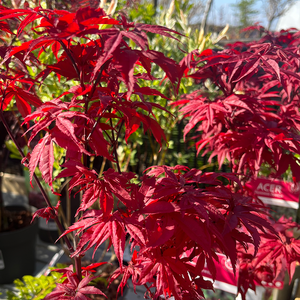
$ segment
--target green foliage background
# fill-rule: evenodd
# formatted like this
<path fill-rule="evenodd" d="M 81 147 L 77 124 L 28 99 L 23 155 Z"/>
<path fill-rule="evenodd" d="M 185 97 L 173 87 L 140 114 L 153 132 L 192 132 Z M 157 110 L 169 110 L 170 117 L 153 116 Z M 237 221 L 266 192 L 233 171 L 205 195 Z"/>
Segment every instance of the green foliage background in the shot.
<path fill-rule="evenodd" d="M 7 292 L 7 300 L 40 300 L 44 299 L 46 295 L 50 293 L 56 286 L 56 282 L 60 282 L 61 273 L 53 272 L 48 276 L 41 275 L 40 277 L 35 277 L 27 275 L 22 278 L 22 280 L 18 279 L 17 278 L 14 282 L 16 292 L 10 291 Z"/>

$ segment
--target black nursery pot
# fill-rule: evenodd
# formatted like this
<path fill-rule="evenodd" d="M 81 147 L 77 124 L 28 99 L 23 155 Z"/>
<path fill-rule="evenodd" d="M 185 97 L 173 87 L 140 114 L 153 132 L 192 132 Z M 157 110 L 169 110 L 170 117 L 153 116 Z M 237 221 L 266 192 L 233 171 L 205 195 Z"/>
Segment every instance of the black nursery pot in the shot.
<path fill-rule="evenodd" d="M 25 275 L 32 275 L 35 270 L 36 241 L 38 229 L 38 223 L 36 220 L 35 222 L 21 229 L 15 230 L 10 232 L 6 232 L 0 233 L 0 284 L 8 283 L 12 283 L 15 279 L 20 278 Z"/>
<path fill-rule="evenodd" d="M 39 218 L 39 238 L 44 242 L 54 244 L 59 237 L 58 229 L 56 224 L 54 220 L 50 219 L 49 220 L 47 223 L 46 220 L 42 218 Z"/>

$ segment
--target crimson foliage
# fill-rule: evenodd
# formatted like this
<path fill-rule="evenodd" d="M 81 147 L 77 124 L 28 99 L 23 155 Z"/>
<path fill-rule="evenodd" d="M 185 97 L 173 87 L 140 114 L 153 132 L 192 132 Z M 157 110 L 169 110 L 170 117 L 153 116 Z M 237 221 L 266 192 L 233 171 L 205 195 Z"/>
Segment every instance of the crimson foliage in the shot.
<path fill-rule="evenodd" d="M 190 118 L 184 130 L 185 137 L 194 127 L 197 134 L 195 136 L 198 154 L 203 150 L 203 155 L 210 152 L 210 160 L 217 155 L 220 168 L 226 159 L 230 164 L 233 172 L 241 173 L 249 176 L 257 176 L 262 164 L 267 164 L 273 171 L 273 176 L 277 177 L 283 174 L 290 167 L 296 180 L 300 180 L 300 168 L 294 154 L 299 153 L 300 147 L 299 132 L 300 128 L 299 99 L 299 87 L 300 77 L 298 73 L 300 64 L 299 49 L 299 33 L 282 32 L 279 36 L 267 34 L 260 41 L 247 44 L 238 42 L 221 51 L 216 52 L 210 49 L 200 53 L 194 51 L 185 58 L 180 64 L 185 70 L 185 75 L 200 81 L 210 80 L 217 89 L 213 98 L 206 90 L 201 89 L 183 97 L 176 104 L 182 106 L 181 111 Z M 283 47 L 281 43 L 287 43 Z"/>
<path fill-rule="evenodd" d="M 279 178 L 287 171 L 291 171 L 295 183 L 300 181 L 300 165 L 295 154 L 299 154 L 300 146 L 299 132 L 300 128 L 299 99 L 299 84 L 300 80 L 299 71 L 300 62 L 299 49 L 299 32 L 285 31 L 278 33 L 273 33 L 266 31 L 261 27 L 254 26 L 244 30 L 258 29 L 265 33 L 259 41 L 248 43 L 237 42 L 229 45 L 222 51 L 207 50 L 200 53 L 194 51 L 185 57 L 180 63 L 184 70 L 185 76 L 193 78 L 199 83 L 207 83 L 198 90 L 188 95 L 184 95 L 174 104 L 181 107 L 181 111 L 188 122 L 184 129 L 184 137 L 194 138 L 198 154 L 210 154 L 209 162 L 216 155 L 220 169 L 225 162 L 244 184 L 252 177 L 256 177 L 263 166 L 268 168 L 270 177 Z M 247 251 L 238 245 L 239 267 L 239 292 L 244 296 L 248 288 L 255 289 L 255 283 L 272 282 L 287 268 L 291 279 L 294 272 L 296 260 L 290 257 L 299 255 L 299 241 L 294 239 L 288 230 L 298 225 L 281 219 L 274 226 L 279 234 L 279 238 L 274 239 L 263 234 L 257 254 L 253 248 Z"/>
<path fill-rule="evenodd" d="M 279 269 L 284 260 L 291 267 L 299 257 L 298 241 L 291 238 L 284 240 L 286 226 L 279 237 L 265 215 L 265 208 L 244 194 L 241 181 L 234 175 L 225 173 L 206 173 L 183 166 L 155 166 L 148 169 L 142 178 L 136 178 L 135 174 L 121 172 L 118 162 L 117 143 L 122 137 L 126 140 L 141 126 L 152 134 L 160 146 L 166 137 L 151 108 L 166 109 L 155 102 L 147 101 L 147 95 L 163 96 L 156 90 L 140 86 L 139 82 L 154 79 L 151 71 L 154 64 L 163 69 L 176 92 L 183 74 L 198 79 L 211 78 L 224 94 L 209 100 L 195 93 L 180 102 L 185 105 L 182 111 L 192 116 L 185 130 L 185 135 L 200 121 L 201 139 L 198 143 L 199 151 L 206 145 L 218 155 L 221 164 L 226 156 L 232 163 L 235 171 L 248 170 L 255 175 L 266 156 L 279 173 L 285 170 L 279 163 L 285 151 L 296 152 L 299 143 L 296 134 L 298 123 L 298 112 L 292 104 L 296 101 L 292 84 L 300 78 L 292 68 L 298 60 L 296 55 L 287 50 L 277 50 L 271 45 L 253 46 L 249 52 L 240 53 L 234 48 L 218 53 L 211 51 L 200 54 L 195 51 L 179 64 L 159 52 L 149 49 L 146 33 L 156 33 L 172 38 L 177 32 L 160 26 L 130 23 L 123 15 L 114 20 L 102 10 L 86 7 L 73 12 L 38 8 L 14 9 L 0 8 L 0 25 L 4 33 L 11 33 L 5 19 L 19 20 L 15 38 L 21 38 L 27 31 L 34 37 L 18 46 L 2 45 L 1 106 L 1 120 L 5 122 L 2 112 L 10 103 L 13 97 L 30 135 L 28 142 L 34 148 L 23 160 L 29 167 L 31 181 L 38 166 L 43 179 L 53 189 L 54 144 L 66 150 L 62 171 L 56 178 L 70 178 L 69 191 L 82 191 L 82 199 L 76 215 L 80 218 L 62 234 L 75 261 L 75 272 L 71 267 L 62 271 L 66 279 L 45 299 L 89 299 L 88 294 L 103 294 L 88 284 L 94 279 L 92 272 L 95 266 L 81 268 L 80 261 L 88 249 L 96 249 L 108 239 L 108 248 L 113 247 L 120 266 L 112 276 L 111 280 L 123 274 L 119 289 L 121 293 L 130 277 L 134 286 L 145 285 L 150 299 L 157 299 L 162 295 L 179 299 L 202 299 L 204 289 L 212 289 L 212 284 L 201 276 L 205 263 L 214 277 L 216 273 L 214 262 L 217 258 L 216 252 L 224 253 L 230 259 L 235 271 L 238 260 L 245 261 L 242 253 L 252 255 L 259 267 L 266 257 L 259 256 L 262 242 L 267 239 L 273 241 L 267 245 L 276 249 L 271 258 Z M 36 95 L 37 89 L 52 72 L 62 82 L 72 80 L 76 83 L 53 100 L 43 103 Z M 88 158 L 100 156 L 117 166 L 99 173 L 89 167 Z M 58 207 L 52 207 L 44 193 L 48 206 L 35 214 L 46 219 L 53 218 L 62 227 L 57 216 Z M 254 274 L 239 281 L 242 296 L 249 287 L 254 288 L 250 279 L 259 282 L 259 271 Z M 40 66 L 39 57 L 44 51 L 52 51 L 56 59 L 54 63 Z M 123 264 L 124 247 L 128 235 L 133 255 L 128 265 Z M 25 66 L 38 66 L 42 69 L 34 79 L 29 76 Z M 67 234 L 72 232 L 77 235 L 79 241 L 75 248 L 71 246 Z M 268 82 L 258 91 L 255 87 L 261 77 Z M 280 91 L 268 91 L 280 82 L 285 87 Z M 250 91 L 242 95 L 236 92 L 249 86 Z M 249 144 L 249 137 L 245 138 L 245 132 L 253 137 L 253 143 Z M 273 100 L 280 95 L 284 103 Z M 284 154 L 291 162 L 293 154 Z M 101 209 L 91 209 L 96 202 Z M 197 70 L 191 74 L 187 73 L 189 68 Z M 40 138 L 37 144 L 33 143 L 33 138 Z M 279 106 L 280 114 L 273 113 Z M 231 147 L 225 149 L 223 141 Z M 132 42 L 136 45 L 134 49 L 129 46 Z M 241 163 L 237 162 L 242 152 Z M 279 67 L 282 60 L 287 63 Z M 271 151 L 264 150 L 265 144 Z"/>

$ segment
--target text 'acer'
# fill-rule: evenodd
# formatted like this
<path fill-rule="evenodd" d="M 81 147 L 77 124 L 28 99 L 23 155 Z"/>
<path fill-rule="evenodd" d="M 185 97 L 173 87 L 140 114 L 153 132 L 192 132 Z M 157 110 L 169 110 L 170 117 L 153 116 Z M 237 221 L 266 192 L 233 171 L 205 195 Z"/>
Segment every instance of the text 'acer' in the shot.
<path fill-rule="evenodd" d="M 57 270 L 63 274 L 63 279 L 45 299 L 90 299 L 91 294 L 105 294 L 92 285 L 96 277 L 94 270 L 103 263 L 82 267 L 81 260 L 90 249 L 94 254 L 100 246 L 113 249 L 119 266 L 111 276 L 110 283 L 122 274 L 118 291 L 121 295 L 130 278 L 135 288 L 140 285 L 146 287 L 148 298 L 203 299 L 203 289 L 213 289 L 213 284 L 202 276 L 204 265 L 215 279 L 218 253 L 226 255 L 238 279 L 238 291 L 244 299 L 248 289 L 255 289 L 256 284 L 276 281 L 285 269 L 293 276 L 296 263 L 300 258 L 300 242 L 287 230 L 298 226 L 290 220 L 281 219 L 276 223 L 268 219 L 268 209 L 243 186 L 250 178 L 258 175 L 262 166 L 270 166 L 271 176 L 278 177 L 290 169 L 296 181 L 300 179 L 299 166 L 295 155 L 300 149 L 299 129 L 300 125 L 298 89 L 300 78 L 297 73 L 300 63 L 298 51 L 299 39 L 296 32 L 284 48 L 277 37 L 268 35 L 257 44 L 249 45 L 236 44 L 222 51 L 205 50 L 201 53 L 196 49 L 178 63 L 161 52 L 149 49 L 148 37 L 157 34 L 174 40 L 181 36 L 177 31 L 160 26 L 130 22 L 122 13 L 114 19 L 101 8 L 83 7 L 74 12 L 46 9 L 41 7 L 25 8 L 12 9 L 0 6 L 1 45 L 0 49 L 1 63 L 0 88 L 1 98 L 0 118 L 23 158 L 22 163 L 29 168 L 31 182 L 36 179 L 48 207 L 37 210 L 34 216 L 55 220 L 75 266 Z M 185 123 L 184 138 L 195 140 L 198 154 L 209 153 L 211 159 L 217 155 L 220 168 L 224 163 L 231 168 L 231 172 L 207 172 L 181 165 L 165 166 L 153 166 L 144 170 L 143 176 L 130 172 L 123 172 L 121 166 L 122 148 L 118 146 L 124 141 L 129 144 L 138 130 L 152 137 L 162 149 L 168 140 L 157 116 L 158 111 L 168 112 L 171 102 L 182 111 Z M 60 215 L 60 202 L 52 205 L 44 188 L 46 184 L 54 194 L 59 194 L 61 185 L 67 186 L 72 202 L 75 195 L 81 197 L 73 225 L 64 228 Z M 15 108 L 20 116 L 28 148 L 26 156 L 7 123 L 4 112 Z M 178 95 L 181 79 L 194 79 L 195 90 L 192 94 Z M 168 96 L 149 86 L 155 79 L 168 86 Z M 128 243 L 132 257 L 128 264 L 124 263 L 124 250 Z M 54 88 L 54 93 L 41 96 L 50 84 Z M 164 72 L 163 78 L 155 78 L 157 68 Z M 158 99 L 164 99 L 165 106 Z"/>

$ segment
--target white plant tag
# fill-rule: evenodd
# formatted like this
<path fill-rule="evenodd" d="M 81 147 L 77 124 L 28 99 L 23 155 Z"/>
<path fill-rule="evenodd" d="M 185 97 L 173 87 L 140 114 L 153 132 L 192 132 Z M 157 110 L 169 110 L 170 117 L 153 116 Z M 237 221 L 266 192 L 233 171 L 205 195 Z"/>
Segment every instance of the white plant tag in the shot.
<path fill-rule="evenodd" d="M 0 270 L 5 269 L 4 259 L 2 253 L 0 249 Z"/>

